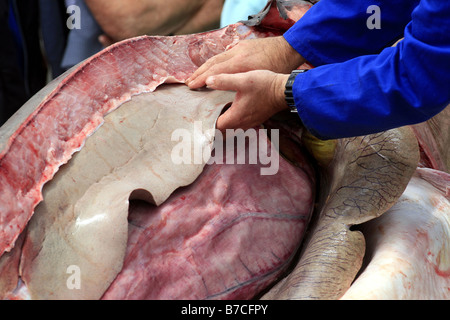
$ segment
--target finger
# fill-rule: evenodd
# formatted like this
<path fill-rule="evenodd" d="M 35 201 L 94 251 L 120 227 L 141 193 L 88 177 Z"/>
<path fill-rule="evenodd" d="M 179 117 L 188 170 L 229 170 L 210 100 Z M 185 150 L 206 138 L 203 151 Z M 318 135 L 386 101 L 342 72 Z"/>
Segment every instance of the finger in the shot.
<path fill-rule="evenodd" d="M 226 64 L 216 64 L 208 68 L 205 68 L 205 70 L 201 70 L 201 74 L 198 75 L 195 79 L 187 81 L 187 85 L 192 89 L 196 89 L 202 87 L 206 85 L 206 80 L 211 76 L 219 75 L 219 74 L 227 72 L 227 68 Z"/>
<path fill-rule="evenodd" d="M 211 58 L 201 66 L 186 80 L 186 84 L 192 89 L 200 88 L 201 87 L 205 85 L 204 80 L 207 78 L 204 76 L 202 77 L 203 74 L 208 71 L 212 64 Z"/>
<path fill-rule="evenodd" d="M 245 99 L 242 99 L 238 94 L 230 107 L 218 118 L 216 126 L 218 130 L 223 132 L 227 129 L 241 129 L 245 130 L 249 128 L 253 125 L 252 121 L 246 113 L 245 108 L 243 108 L 246 104 Z"/>
<path fill-rule="evenodd" d="M 205 70 L 201 70 L 201 72 L 197 75 L 194 74 L 193 76 L 186 81 L 186 83 L 190 89 L 197 89 L 205 86 L 206 84 L 206 80 L 210 75 L 215 74 L 210 70 L 212 69 L 207 69 Z"/>
<path fill-rule="evenodd" d="M 221 74 L 217 75 L 208 77 L 205 82 L 208 88 L 216 90 L 231 91 L 239 91 L 239 89 L 242 89 L 242 85 L 246 83 L 244 82 L 242 74 Z"/>
<path fill-rule="evenodd" d="M 235 129 L 239 127 L 239 125 L 237 122 L 239 119 L 236 118 L 235 114 L 235 110 L 231 107 L 221 115 L 218 119 L 216 125 L 216 127 L 219 131 L 224 132 L 228 129 Z"/>
<path fill-rule="evenodd" d="M 229 68 L 229 64 L 224 62 L 226 62 L 233 56 L 228 52 L 226 51 L 209 59 L 202 65 L 186 80 L 186 84 L 192 89 L 203 87 L 207 78 L 212 75 L 223 73 Z"/>
<path fill-rule="evenodd" d="M 208 76 L 209 75 L 205 75 L 212 67 L 218 63 L 220 63 L 220 58 L 219 56 L 215 56 L 209 59 L 203 64 L 187 79 L 186 83 L 189 87 L 194 89 L 195 88 L 201 87 L 205 85 L 205 81 Z"/>

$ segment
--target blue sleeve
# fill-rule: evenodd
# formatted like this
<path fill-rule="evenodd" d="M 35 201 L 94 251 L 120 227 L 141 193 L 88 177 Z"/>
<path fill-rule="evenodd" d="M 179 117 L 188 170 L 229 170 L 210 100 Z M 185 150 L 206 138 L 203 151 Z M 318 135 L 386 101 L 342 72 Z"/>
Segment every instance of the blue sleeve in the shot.
<path fill-rule="evenodd" d="M 311 133 L 322 139 L 329 139 L 365 135 L 407 125 L 419 123 L 429 119 L 444 109 L 450 102 L 450 1 L 432 0 L 422 0 L 412 13 L 412 18 L 404 30 L 404 39 L 395 47 L 387 47 L 380 54 L 364 55 L 341 62 L 322 65 L 296 77 L 293 88 L 295 102 L 301 119 Z"/>
<path fill-rule="evenodd" d="M 379 53 L 386 47 L 392 45 L 403 36 L 405 27 L 411 20 L 411 13 L 418 4 L 420 0 L 348 0 L 344 1 L 328 0 L 321 0 L 316 4 L 291 28 L 284 35 L 285 39 L 289 42 L 292 47 L 314 66 L 345 61 L 362 55 Z M 367 25 L 372 23 L 372 10 L 367 9 L 374 5 L 378 6 L 380 10 L 379 29 L 374 28 L 369 29 Z"/>

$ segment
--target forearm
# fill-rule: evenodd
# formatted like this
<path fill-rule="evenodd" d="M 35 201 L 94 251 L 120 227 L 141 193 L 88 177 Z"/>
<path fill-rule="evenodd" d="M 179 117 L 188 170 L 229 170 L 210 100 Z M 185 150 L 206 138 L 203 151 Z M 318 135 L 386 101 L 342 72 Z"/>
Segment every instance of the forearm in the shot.
<path fill-rule="evenodd" d="M 284 36 L 288 42 L 312 64 L 316 66 L 330 63 L 343 62 L 358 56 L 369 54 L 377 54 L 384 48 L 390 45 L 403 36 L 404 28 L 411 19 L 411 13 L 418 4 L 419 0 L 399 0 L 395 2 L 384 0 L 350 0 L 346 1 L 322 0 L 310 9 Z M 372 5 L 377 5 L 380 9 L 380 14 L 381 29 L 369 29 L 366 24 L 370 16 L 367 12 L 367 8 Z"/>
<path fill-rule="evenodd" d="M 388 48 L 379 55 L 362 56 L 343 63 L 325 65 L 309 71 L 298 76 L 294 84 L 294 98 L 301 119 L 310 132 L 321 139 L 332 139 L 365 135 L 388 130 L 394 128 L 418 123 L 428 120 L 446 107 L 450 102 L 450 93 L 448 89 L 448 79 L 446 75 L 450 70 L 450 63 L 446 57 L 450 50 L 427 54 L 412 47 L 407 43 L 401 43 L 395 48 Z M 418 62 L 417 57 L 423 57 L 425 62 Z"/>
<path fill-rule="evenodd" d="M 120 0 L 85 0 L 95 18 L 106 34 L 116 41 L 144 34 L 165 35 L 174 33 L 185 25 L 192 17 L 196 15 L 207 0 L 193 0 L 189 1 L 181 0 L 168 0 L 162 1 L 146 0 L 133 2 Z"/>

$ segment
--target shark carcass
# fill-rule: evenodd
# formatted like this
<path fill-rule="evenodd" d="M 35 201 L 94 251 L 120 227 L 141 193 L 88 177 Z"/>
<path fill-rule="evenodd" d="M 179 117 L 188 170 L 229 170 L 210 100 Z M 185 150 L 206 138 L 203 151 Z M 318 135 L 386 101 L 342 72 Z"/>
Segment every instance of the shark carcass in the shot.
<path fill-rule="evenodd" d="M 371 286 L 369 281 L 358 294 L 355 281 L 364 266 L 370 272 L 366 242 L 374 233 L 368 224 L 379 221 L 396 206 L 408 185 L 423 179 L 434 181 L 427 189 L 443 195 L 441 224 L 448 223 L 448 178 L 442 167 L 436 176 L 416 173 L 417 166 L 438 158 L 435 154 L 420 152 L 432 140 L 439 144 L 442 140 L 420 134 L 419 129 L 407 127 L 367 136 L 327 142 L 326 148 L 307 133 L 293 115 L 279 115 L 249 135 L 238 132 L 226 140 L 242 141 L 243 159 L 222 139 L 214 129 L 216 119 L 234 97 L 233 93 L 207 90 L 191 91 L 182 83 L 207 59 L 246 39 L 279 35 L 303 15 L 312 4 L 304 1 L 269 1 L 265 9 L 251 20 L 201 34 L 166 37 L 138 37 L 115 44 L 70 70 L 43 89 L 0 129 L 0 295 L 7 299 L 189 299 L 314 298 L 318 299 L 363 298 Z M 443 277 L 444 289 L 434 297 L 448 296 L 448 240 L 436 248 L 439 255 L 438 269 L 428 268 Z M 272 164 L 276 160 L 276 172 L 266 175 L 260 174 Z M 193 156 L 186 161 L 173 161 L 181 153 Z M 438 160 L 445 164 L 445 155 Z M 327 157 L 320 156 L 325 148 Z"/>

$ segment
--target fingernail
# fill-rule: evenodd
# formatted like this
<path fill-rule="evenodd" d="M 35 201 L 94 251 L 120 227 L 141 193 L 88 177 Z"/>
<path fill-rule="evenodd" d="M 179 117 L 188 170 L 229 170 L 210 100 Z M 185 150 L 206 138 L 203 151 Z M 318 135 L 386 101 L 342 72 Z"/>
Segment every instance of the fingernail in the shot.
<path fill-rule="evenodd" d="M 196 87 L 196 85 L 195 87 L 196 81 L 194 80 L 188 80 L 187 82 L 186 80 L 186 85 L 190 88 L 192 89 Z"/>

